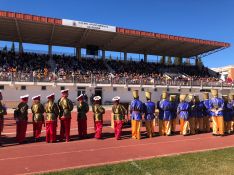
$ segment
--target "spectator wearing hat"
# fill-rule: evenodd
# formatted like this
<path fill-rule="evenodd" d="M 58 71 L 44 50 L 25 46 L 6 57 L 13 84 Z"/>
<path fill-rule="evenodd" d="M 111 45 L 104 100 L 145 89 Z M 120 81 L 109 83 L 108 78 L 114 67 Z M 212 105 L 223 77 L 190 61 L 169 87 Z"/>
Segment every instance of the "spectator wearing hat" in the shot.
<path fill-rule="evenodd" d="M 2 104 L 3 96 L 2 98 L 2 93 L 0 90 L 0 146 L 2 144 L 1 139 L 1 134 L 3 131 L 4 119 L 4 115 L 7 115 L 7 112 L 6 107 Z"/>
<path fill-rule="evenodd" d="M 146 91 L 145 94 L 147 102 L 145 103 L 144 104 L 144 115 L 145 123 L 147 134 L 148 137 L 151 138 L 154 136 L 154 122 L 153 124 L 155 117 L 155 103 L 151 101 L 151 92 Z"/>
<path fill-rule="evenodd" d="M 171 109 L 171 120 L 172 118 L 171 125 L 172 125 L 171 128 L 171 133 L 173 136 L 176 132 L 176 128 L 177 120 L 176 122 L 177 116 L 177 109 L 178 103 L 176 101 L 176 95 L 170 95 L 169 99 L 171 108 L 170 111 Z"/>
<path fill-rule="evenodd" d="M 112 109 L 112 113 L 114 121 L 114 129 L 115 133 L 115 137 L 118 141 L 121 137 L 122 133 L 122 129 L 125 117 L 126 113 L 127 115 L 127 110 L 125 109 L 123 105 L 120 104 L 120 98 L 121 97 L 117 96 L 112 99 L 113 103 Z"/>
<path fill-rule="evenodd" d="M 87 135 L 87 115 L 86 115 L 89 111 L 89 107 L 87 103 L 83 100 L 85 100 L 84 96 L 85 98 L 84 94 L 81 94 L 81 95 L 77 97 L 78 104 L 77 105 L 77 114 L 78 130 L 78 134 L 81 139 L 86 137 Z"/>
<path fill-rule="evenodd" d="M 100 96 L 94 96 L 93 101 L 94 99 L 94 106 L 93 104 L 92 110 L 94 114 L 94 121 L 95 137 L 97 139 L 101 139 L 102 137 L 103 120 L 103 114 L 105 114 L 105 109 L 101 106 L 100 102 L 101 98 Z"/>
<path fill-rule="evenodd" d="M 185 136 L 188 135 L 189 135 L 189 118 L 190 106 L 188 102 L 186 101 L 185 100 L 187 96 L 186 94 L 181 94 L 180 97 L 180 103 L 178 105 L 177 109 L 177 113 L 179 117 L 180 121 L 180 134 Z"/>
<path fill-rule="evenodd" d="M 45 114 L 46 126 L 46 142 L 48 143 L 52 143 L 56 142 L 56 133 L 57 123 L 57 119 L 59 115 L 59 109 L 57 104 L 55 102 L 54 104 L 55 97 L 54 93 L 49 95 L 48 94 L 47 99 L 48 99 L 44 106 L 45 111 L 46 115 Z"/>
<path fill-rule="evenodd" d="M 203 116 L 203 124 L 204 132 L 208 132 L 206 133 L 210 132 L 210 124 L 211 110 L 210 112 L 211 108 L 211 105 L 209 97 L 209 93 L 208 92 L 204 92 L 206 93 L 203 93 L 203 103 L 204 107 L 203 114 L 204 118 Z"/>
<path fill-rule="evenodd" d="M 133 93 L 133 98 L 135 99 L 131 102 L 130 107 L 131 120 L 132 132 L 132 137 L 133 139 L 137 139 L 140 140 L 141 138 L 141 133 L 140 133 L 142 118 L 142 113 L 144 112 L 144 108 L 143 104 L 139 99 L 139 97 L 138 90 L 135 90 L 131 93 Z"/>
<path fill-rule="evenodd" d="M 44 106 L 40 103 L 41 95 L 37 95 L 37 96 L 32 97 L 33 103 L 31 107 L 32 114 L 33 114 L 32 118 L 33 124 L 33 134 L 35 141 L 36 142 L 40 137 L 43 123 L 45 125 L 44 117 L 43 112 L 44 114 Z"/>
<path fill-rule="evenodd" d="M 223 99 L 218 97 L 218 91 L 217 89 L 213 89 L 212 88 L 211 93 L 213 97 L 210 101 L 211 107 L 212 124 L 213 134 L 215 136 L 223 136 L 224 134 L 224 122 L 223 113 L 224 103 Z"/>
<path fill-rule="evenodd" d="M 21 144 L 25 142 L 26 132 L 27 128 L 28 116 L 28 107 L 29 109 L 27 102 L 28 104 L 28 101 L 29 95 L 23 95 L 25 96 L 20 96 L 21 101 L 17 107 L 14 112 L 14 117 L 16 121 L 16 138 L 17 142 Z"/>
<path fill-rule="evenodd" d="M 71 111 L 72 111 L 74 106 L 73 105 L 72 101 L 69 98 L 68 100 L 69 92 L 68 94 L 69 90 L 70 89 L 66 89 L 61 91 L 62 97 L 59 99 L 58 104 L 60 111 L 60 120 L 61 124 L 60 131 L 60 141 L 63 141 L 65 134 L 66 142 L 69 142 L 70 138 L 70 134 L 71 118 Z"/>

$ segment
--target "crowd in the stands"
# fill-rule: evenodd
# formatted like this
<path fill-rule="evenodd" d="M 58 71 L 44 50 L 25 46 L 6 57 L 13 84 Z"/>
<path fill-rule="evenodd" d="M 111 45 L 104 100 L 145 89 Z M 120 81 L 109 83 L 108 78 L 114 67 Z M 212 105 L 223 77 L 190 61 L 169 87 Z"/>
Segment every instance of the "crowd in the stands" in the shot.
<path fill-rule="evenodd" d="M 164 65 L 157 63 L 150 63 L 142 61 L 138 62 L 128 61 L 127 62 L 114 60 L 108 60 L 104 61 L 100 59 L 83 59 L 79 62 L 74 56 L 57 55 L 53 55 L 51 59 L 48 54 L 24 53 L 20 55 L 13 52 L 0 51 L 0 80 L 7 81 L 11 80 L 14 81 L 54 81 L 61 82 L 104 83 L 116 83 L 127 84 L 125 83 L 134 84 L 172 84 L 176 82 L 180 82 L 187 85 L 191 80 L 195 81 L 214 82 L 219 81 L 218 75 L 210 74 L 209 69 L 205 67 L 182 65 L 178 66 L 174 65 Z"/>

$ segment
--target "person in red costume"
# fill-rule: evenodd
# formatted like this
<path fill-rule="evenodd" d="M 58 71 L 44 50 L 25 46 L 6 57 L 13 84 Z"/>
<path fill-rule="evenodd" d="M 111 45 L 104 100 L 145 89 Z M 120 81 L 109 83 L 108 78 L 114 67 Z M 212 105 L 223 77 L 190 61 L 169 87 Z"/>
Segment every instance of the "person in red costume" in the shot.
<path fill-rule="evenodd" d="M 0 90 L 0 145 L 2 145 L 1 138 L 1 134 L 3 130 L 4 120 L 4 115 L 7 115 L 7 111 L 6 108 L 2 103 L 2 98 L 3 100 L 2 93 Z"/>
<path fill-rule="evenodd" d="M 94 104 L 92 108 L 94 120 L 95 137 L 97 139 L 101 139 L 102 137 L 103 120 L 103 115 L 105 112 L 105 110 L 100 103 L 101 103 L 101 98 L 100 96 L 96 96 L 92 99 L 94 100 Z"/>
<path fill-rule="evenodd" d="M 23 95 L 25 96 L 20 96 L 21 101 L 20 102 L 14 112 L 14 117 L 16 121 L 16 138 L 17 142 L 21 144 L 25 142 L 26 133 L 27 129 L 28 115 L 28 99 L 29 95 Z"/>
<path fill-rule="evenodd" d="M 68 100 L 69 93 L 69 89 L 65 89 L 67 90 L 62 90 L 61 93 L 62 95 L 58 102 L 58 105 L 60 110 L 60 114 L 59 116 L 61 124 L 60 131 L 60 141 L 63 141 L 65 134 L 66 142 L 69 142 L 70 138 L 70 134 L 71 118 L 71 111 L 72 111 L 74 106 L 73 105 L 72 101 L 69 98 Z"/>
<path fill-rule="evenodd" d="M 43 123 L 45 125 L 44 117 L 43 112 L 44 114 L 44 106 L 40 103 L 41 95 L 37 95 L 37 96 L 32 97 L 33 103 L 31 107 L 32 114 L 33 114 L 32 118 L 33 124 L 33 134 L 35 141 L 36 143 L 40 137 Z"/>
<path fill-rule="evenodd" d="M 59 109 L 56 103 L 54 103 L 55 95 L 53 94 L 51 94 L 47 96 L 48 101 L 46 102 L 44 107 L 46 115 L 45 114 L 46 126 L 46 142 L 48 143 L 52 143 L 56 142 L 56 133 L 57 123 L 57 119 L 59 115 Z"/>

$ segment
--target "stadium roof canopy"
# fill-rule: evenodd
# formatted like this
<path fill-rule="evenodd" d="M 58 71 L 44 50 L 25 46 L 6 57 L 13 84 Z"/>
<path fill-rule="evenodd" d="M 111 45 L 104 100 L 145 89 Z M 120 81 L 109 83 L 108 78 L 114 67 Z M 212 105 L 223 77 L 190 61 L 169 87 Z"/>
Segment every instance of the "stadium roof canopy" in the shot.
<path fill-rule="evenodd" d="M 228 43 L 199 39 L 162 34 L 129 29 L 106 25 L 92 23 L 86 22 L 46 17 L 5 11 L 0 11 L 0 40 L 9 41 L 13 41 L 25 43 L 44 44 L 48 45 L 63 46 L 79 48 L 86 48 L 87 45 L 94 45 L 99 47 L 99 49 L 122 52 L 157 55 L 190 58 L 196 56 L 204 56 L 228 47 L 231 45 Z"/>

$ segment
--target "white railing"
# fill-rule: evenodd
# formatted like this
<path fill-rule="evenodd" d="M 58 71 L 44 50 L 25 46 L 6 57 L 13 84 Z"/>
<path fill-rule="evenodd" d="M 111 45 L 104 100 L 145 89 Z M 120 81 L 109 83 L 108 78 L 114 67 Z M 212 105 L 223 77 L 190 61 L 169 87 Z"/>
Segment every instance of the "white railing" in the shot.
<path fill-rule="evenodd" d="M 0 83 L 1 81 L 20 82 L 42 82 L 65 83 L 87 83 L 92 85 L 101 84 L 108 84 L 113 85 L 111 84 L 128 85 L 153 85 L 158 86 L 156 85 L 173 86 L 188 86 L 192 87 L 196 86 L 207 87 L 233 87 L 234 85 L 233 83 L 230 83 L 208 79 L 204 79 L 198 80 L 200 79 L 192 80 L 185 79 L 179 80 L 167 80 L 161 77 L 153 78 L 148 77 L 142 78 L 138 78 L 118 77 L 104 76 L 96 75 L 90 74 L 92 75 L 83 75 L 79 74 L 65 75 L 50 73 L 47 75 L 42 74 L 24 73 L 19 73 L 13 72 L 15 73 L 7 72 L 0 72 Z"/>

